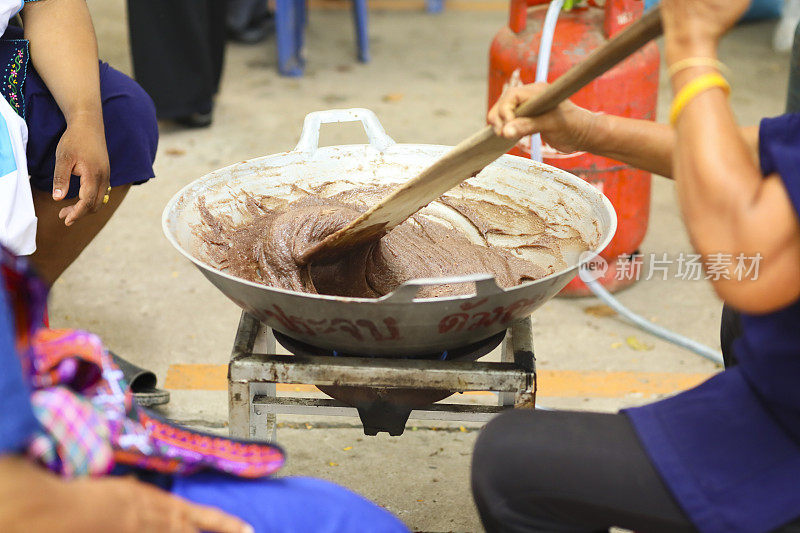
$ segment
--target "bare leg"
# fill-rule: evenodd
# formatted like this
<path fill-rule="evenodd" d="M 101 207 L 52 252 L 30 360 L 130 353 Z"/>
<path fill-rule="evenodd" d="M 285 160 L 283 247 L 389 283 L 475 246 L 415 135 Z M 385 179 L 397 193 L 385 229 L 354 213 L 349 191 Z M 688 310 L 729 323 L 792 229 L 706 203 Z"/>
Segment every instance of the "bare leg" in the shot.
<path fill-rule="evenodd" d="M 122 202 L 130 188 L 129 184 L 112 188 L 109 202 L 97 213 L 88 215 L 69 227 L 65 226 L 63 221 L 58 218 L 59 211 L 75 199 L 55 202 L 49 192 L 33 189 L 33 198 L 35 211 L 38 218 L 37 243 L 37 250 L 31 257 L 40 274 L 48 283 L 53 284 L 60 276 L 75 260 L 86 247 L 102 229 Z"/>

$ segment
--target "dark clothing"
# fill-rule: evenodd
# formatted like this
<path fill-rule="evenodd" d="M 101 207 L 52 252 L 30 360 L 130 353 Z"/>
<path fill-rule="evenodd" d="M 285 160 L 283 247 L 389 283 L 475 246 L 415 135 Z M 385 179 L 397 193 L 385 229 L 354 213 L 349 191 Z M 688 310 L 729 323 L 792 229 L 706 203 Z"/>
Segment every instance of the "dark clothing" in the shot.
<path fill-rule="evenodd" d="M 800 516 L 800 491 L 796 488 L 800 473 L 800 335 L 800 302 L 781 310 L 761 316 L 741 314 L 742 336 L 732 343 L 738 364 L 694 389 L 661 402 L 626 411 L 655 466 L 676 499 L 698 529 L 706 533 L 754 533 L 770 531 Z M 800 213 L 800 114 L 762 120 L 759 139 L 761 169 L 764 176 L 778 172 L 796 209 Z"/>
<path fill-rule="evenodd" d="M 734 366 L 737 362 L 733 349 L 733 342 L 742 335 L 742 321 L 740 313 L 729 306 L 725 305 L 723 309 L 721 332 L 722 349 L 726 367 Z M 800 113 L 800 24 L 797 25 L 795 33 L 790 68 L 789 82 L 786 105 L 786 113 Z"/>
<path fill-rule="evenodd" d="M 153 167 L 158 141 L 158 131 L 152 99 L 131 79 L 103 62 L 99 63 L 101 95 L 106 139 L 110 163 L 110 185 L 114 187 L 129 184 L 140 184 L 154 177 Z M 26 153 L 31 186 L 37 190 L 52 191 L 56 148 L 66 128 L 66 121 L 57 103 L 31 63 L 27 63 L 27 67 L 22 80 L 22 113 L 28 127 L 28 140 Z M 23 38 L 23 29 L 11 26 L 1 38 L 6 44 Z M 77 196 L 80 184 L 79 177 L 73 175 L 67 197 L 72 198 Z"/>
<path fill-rule="evenodd" d="M 725 304 L 722 313 L 720 338 L 724 363 L 726 368 L 736 365 L 736 358 L 733 352 L 733 342 L 740 337 L 742 333 L 741 318 L 739 312 Z M 790 71 L 785 113 L 800 113 L 800 23 L 796 28 L 790 66 Z"/>
<path fill-rule="evenodd" d="M 725 368 L 732 368 L 737 362 L 733 347 L 734 343 L 742 334 L 742 330 L 741 317 L 740 313 L 728 305 L 724 305 L 722 311 L 720 331 L 720 335 L 721 349 Z"/>
<path fill-rule="evenodd" d="M 676 502 L 654 468 L 626 415 L 582 412 L 516 410 L 501 415 L 488 424 L 479 437 L 473 458 L 472 481 L 476 504 L 487 532 L 564 533 L 594 533 L 607 530 L 613 526 L 631 529 L 640 533 L 680 533 L 697 531 Z M 780 533 L 800 533 L 799 521 L 780 529 Z"/>
<path fill-rule="evenodd" d="M 228 0 L 227 27 L 229 31 L 238 33 L 246 31 L 255 24 L 262 22 L 271 15 L 268 9 L 267 0 Z"/>
<path fill-rule="evenodd" d="M 129 27 L 135 77 L 155 102 L 157 114 L 160 119 L 172 119 L 210 113 L 213 108 L 213 98 L 218 91 L 223 67 L 225 43 L 226 0 L 128 0 Z"/>
<path fill-rule="evenodd" d="M 793 48 L 791 59 L 788 91 L 787 93 L 786 112 L 791 113 L 800 112 L 800 24 L 797 25 L 795 33 Z"/>
<path fill-rule="evenodd" d="M 154 177 L 153 165 L 156 155 L 159 133 L 152 100 L 136 82 L 101 61 L 100 68 L 101 97 L 103 105 L 103 116 L 110 167 L 110 187 L 116 187 L 122 185 L 143 183 Z M 65 119 L 53 97 L 36 72 L 30 67 L 24 89 L 26 100 L 26 120 L 29 130 L 27 157 L 32 188 L 52 192 L 56 148 L 66 128 Z M 73 175 L 67 198 L 77 197 L 80 186 L 80 178 Z"/>
<path fill-rule="evenodd" d="M 613 525 L 633 529 L 641 533 L 668 531 L 699 531 L 706 533 L 800 532 L 800 385 L 800 301 L 779 311 L 759 316 L 725 312 L 722 343 L 728 364 L 737 363 L 694 389 L 660 402 L 625 411 L 630 425 L 623 415 L 511 412 L 488 425 L 477 445 L 473 467 L 473 484 L 479 509 L 489 531 L 596 532 Z M 762 120 L 759 138 L 762 174 L 780 174 L 794 207 L 800 214 L 800 114 Z"/>
<path fill-rule="evenodd" d="M 39 426 L 33 414 L 30 401 L 31 392 L 23 377 L 20 361 L 16 354 L 15 345 L 14 323 L 9 319 L 8 309 L 10 309 L 7 292 L 5 288 L 2 269 L 0 269 L 0 397 L 2 401 L 0 413 L 0 456 L 22 452 L 30 437 Z"/>
<path fill-rule="evenodd" d="M 488 424 L 479 437 L 473 457 L 473 490 L 482 521 L 488 532 L 584 533 L 608 530 L 612 526 L 628 528 L 643 533 L 677 533 L 694 531 L 684 514 L 670 495 L 640 444 L 626 416 L 618 414 L 583 413 L 579 412 L 515 410 L 501 415 Z"/>
<path fill-rule="evenodd" d="M 696 388 L 657 403 L 627 411 L 641 441 L 657 470 L 675 498 L 697 528 L 704 533 L 758 533 L 770 531 L 800 516 L 800 494 L 797 490 L 797 477 L 800 472 L 800 448 L 774 419 L 769 408 L 754 391 L 744 374 L 742 363 L 721 373 Z"/>
<path fill-rule="evenodd" d="M 745 376 L 751 385 L 769 405 L 771 411 L 780 421 L 784 429 L 800 444 L 800 361 L 800 301 L 784 309 L 767 315 L 757 316 L 742 314 L 742 336 L 733 346 Z M 759 152 L 762 174 L 766 176 L 777 173 L 781 178 L 796 213 L 800 214 L 800 114 L 793 114 L 771 119 L 764 119 L 761 123 L 759 137 Z"/>

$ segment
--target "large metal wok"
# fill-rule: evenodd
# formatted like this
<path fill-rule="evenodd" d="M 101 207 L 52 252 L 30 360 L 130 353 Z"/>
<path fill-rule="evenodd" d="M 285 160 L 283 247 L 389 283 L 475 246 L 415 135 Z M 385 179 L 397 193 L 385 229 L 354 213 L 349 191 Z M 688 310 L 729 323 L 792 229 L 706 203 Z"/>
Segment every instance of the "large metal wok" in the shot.
<path fill-rule="evenodd" d="M 374 113 L 365 109 L 320 111 L 307 115 L 300 140 L 295 150 L 238 163 L 211 173 L 186 186 L 170 200 L 163 214 L 163 229 L 168 240 L 231 300 L 272 328 L 306 344 L 350 354 L 393 356 L 425 355 L 470 345 L 504 330 L 513 320 L 526 316 L 559 292 L 576 275 L 578 267 L 594 258 L 610 241 L 616 229 L 616 216 L 611 204 L 596 188 L 567 172 L 520 157 L 504 155 L 470 181 L 472 185 L 509 196 L 525 203 L 550 222 L 577 230 L 591 245 L 590 253 L 573 253 L 568 259 L 568 267 L 544 278 L 504 290 L 489 275 L 479 274 L 455 278 L 418 280 L 406 283 L 380 299 L 349 298 L 298 293 L 265 286 L 231 276 L 201 260 L 202 243 L 194 231 L 201 223 L 197 200 L 203 196 L 210 210 L 236 218 L 243 216 L 231 198 L 248 193 L 292 200 L 303 194 L 298 188 L 325 186 L 335 191 L 368 185 L 403 183 L 448 151 L 451 147 L 434 145 L 396 144 L 385 132 Z M 362 121 L 370 144 L 318 147 L 320 125 L 330 122 Z M 420 286 L 446 283 L 473 283 L 475 294 L 431 299 L 415 298 Z"/>

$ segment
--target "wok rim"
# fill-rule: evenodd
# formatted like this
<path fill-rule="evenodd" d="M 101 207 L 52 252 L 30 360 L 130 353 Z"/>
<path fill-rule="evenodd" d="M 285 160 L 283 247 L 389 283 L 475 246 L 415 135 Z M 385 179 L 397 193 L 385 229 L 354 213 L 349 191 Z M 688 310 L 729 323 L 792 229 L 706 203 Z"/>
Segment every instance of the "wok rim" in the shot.
<path fill-rule="evenodd" d="M 289 296 L 310 298 L 318 300 L 342 303 L 380 304 L 391 298 L 397 289 L 379 298 L 348 297 L 298 292 L 258 283 L 234 276 L 207 264 L 192 255 L 178 243 L 169 227 L 169 216 L 175 205 L 181 200 L 185 192 L 210 176 L 245 163 L 263 159 L 294 154 L 303 155 L 303 152 L 287 151 L 267 155 L 236 162 L 207 173 L 185 185 L 173 195 L 167 203 L 162 213 L 162 232 L 175 249 L 201 270 L 260 290 L 273 291 Z M 521 160 L 527 164 L 554 172 L 569 184 L 588 194 L 598 195 L 609 216 L 609 225 L 607 235 L 595 248 L 582 253 L 578 262 L 570 267 L 531 281 L 527 281 L 509 288 L 498 287 L 499 292 L 506 293 L 549 281 L 575 271 L 601 254 L 615 236 L 618 226 L 618 219 L 615 208 L 604 193 L 586 181 L 569 172 L 547 164 L 526 158 L 505 153 L 487 167 L 501 160 Z M 426 298 L 414 298 L 410 302 L 419 303 L 431 303 L 454 302 L 476 298 L 476 294 Z M 405 144 L 397 143 L 388 148 L 387 152 L 397 149 L 418 148 L 426 149 L 437 148 L 449 151 L 453 146 L 433 144 Z M 324 147 L 318 150 L 350 148 L 364 149 L 369 144 L 351 144 Z"/>

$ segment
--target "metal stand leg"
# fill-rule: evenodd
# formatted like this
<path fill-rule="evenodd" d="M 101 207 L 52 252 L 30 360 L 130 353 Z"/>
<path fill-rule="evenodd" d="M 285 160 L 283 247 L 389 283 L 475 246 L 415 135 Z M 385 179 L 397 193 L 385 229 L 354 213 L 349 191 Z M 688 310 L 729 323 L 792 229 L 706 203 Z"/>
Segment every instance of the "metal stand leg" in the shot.
<path fill-rule="evenodd" d="M 277 426 L 276 414 L 273 410 L 257 404 L 252 400 L 257 396 L 265 396 L 277 399 L 277 386 L 275 382 L 250 383 L 250 400 L 252 411 L 250 422 L 250 436 L 258 441 L 276 442 Z M 259 322 L 255 345 L 256 350 L 260 353 L 275 353 L 277 344 L 271 329 Z"/>
<path fill-rule="evenodd" d="M 506 334 L 501 346 L 501 362 L 506 363 L 514 363 L 514 349 L 513 334 L 511 329 L 509 329 Z M 498 392 L 498 405 L 502 407 L 513 407 L 515 403 L 515 398 L 516 394 L 513 392 Z"/>
<path fill-rule="evenodd" d="M 501 347 L 501 363 L 513 363 L 519 368 L 532 374 L 532 382 L 530 390 L 516 392 L 499 392 L 498 397 L 498 405 L 504 407 L 526 407 L 533 408 L 535 404 L 536 385 L 537 385 L 535 366 L 535 359 L 532 342 L 532 326 L 530 318 L 528 317 L 515 321 L 508 330 Z"/>
<path fill-rule="evenodd" d="M 237 360 L 245 354 L 252 352 L 258 331 L 258 322 L 244 311 L 241 315 L 235 339 L 228 370 L 229 421 L 229 433 L 231 437 L 243 439 L 250 438 L 251 399 L 249 383 L 244 380 L 233 380 L 232 376 L 237 364 Z"/>
<path fill-rule="evenodd" d="M 516 321 L 512 326 L 509 331 L 511 338 L 513 361 L 515 365 L 531 375 L 531 386 L 529 390 L 522 390 L 517 393 L 514 404 L 515 408 L 527 408 L 534 409 L 537 389 L 537 378 L 535 362 L 535 355 L 533 347 L 533 338 L 532 323 L 530 317 Z"/>
<path fill-rule="evenodd" d="M 229 391 L 229 433 L 232 438 L 269 440 L 268 435 L 272 434 L 272 440 L 275 439 L 277 426 L 275 413 L 253 405 L 253 399 L 256 395 L 277 396 L 276 383 L 252 383 L 247 380 L 233 379 L 240 359 L 247 354 L 252 354 L 257 347 L 265 353 L 275 353 L 276 342 L 271 330 L 244 311 L 241 316 L 228 373 Z"/>
<path fill-rule="evenodd" d="M 264 405 L 252 405 L 253 413 L 253 417 L 251 418 L 250 433 L 252 438 L 256 440 L 270 442 L 275 442 L 277 435 L 277 415 Z M 272 398 L 276 398 L 276 384 L 271 383 L 267 384 L 251 384 L 251 390 L 260 392 L 254 392 L 253 397 L 262 395 Z"/>
<path fill-rule="evenodd" d="M 229 394 L 229 434 L 232 438 L 241 439 L 246 439 L 250 438 L 250 402 L 249 387 L 247 383 L 235 382 L 229 382 L 228 392 Z"/>

